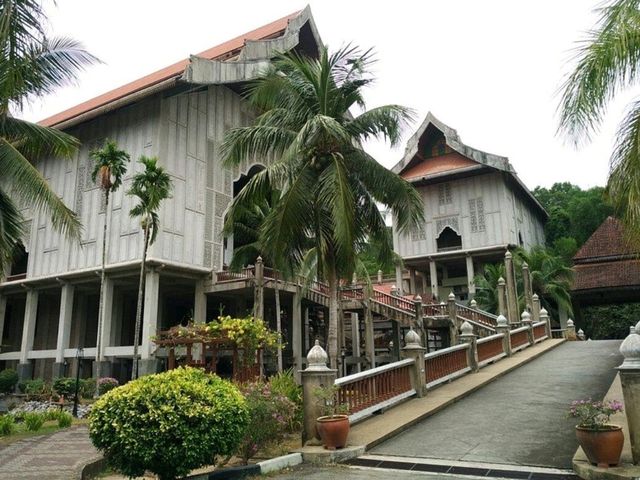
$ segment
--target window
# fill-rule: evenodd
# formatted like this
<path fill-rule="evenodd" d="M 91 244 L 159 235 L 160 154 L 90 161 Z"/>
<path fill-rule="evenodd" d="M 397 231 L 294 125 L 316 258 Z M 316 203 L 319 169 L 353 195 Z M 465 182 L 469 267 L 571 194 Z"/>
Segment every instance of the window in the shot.
<path fill-rule="evenodd" d="M 451 183 L 444 183 L 439 185 L 439 205 L 451 204 L 452 202 Z"/>
<path fill-rule="evenodd" d="M 475 199 L 469 199 L 469 207 L 471 227 L 471 232 L 474 233 L 480 232 L 484 232 L 486 228 L 485 225 L 484 211 L 483 200 L 484 199 L 480 198 Z"/>
<path fill-rule="evenodd" d="M 441 232 L 437 239 L 437 251 L 445 251 L 458 250 L 462 248 L 462 240 L 461 236 L 456 233 L 453 229 L 447 226 Z"/>

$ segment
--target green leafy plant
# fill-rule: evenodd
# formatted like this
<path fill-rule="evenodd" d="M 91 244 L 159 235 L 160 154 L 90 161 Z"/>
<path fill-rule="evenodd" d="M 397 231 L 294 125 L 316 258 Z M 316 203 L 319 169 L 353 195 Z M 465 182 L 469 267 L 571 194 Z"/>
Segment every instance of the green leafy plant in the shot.
<path fill-rule="evenodd" d="M 39 431 L 43 425 L 45 421 L 45 415 L 39 413 L 33 412 L 29 412 L 24 415 L 24 423 L 26 431 L 34 432 Z"/>
<path fill-rule="evenodd" d="M 349 413 L 349 407 L 347 403 L 340 403 L 338 400 L 338 393 L 339 387 L 335 385 L 329 385 L 325 386 L 317 387 L 314 390 L 314 394 L 317 398 L 322 412 L 322 416 L 334 417 L 339 415 L 343 415 Z"/>
<path fill-rule="evenodd" d="M 57 420 L 59 429 L 60 428 L 67 428 L 71 426 L 73 418 L 71 414 L 70 413 L 65 411 L 60 411 Z"/>
<path fill-rule="evenodd" d="M 251 421 L 246 428 L 238 453 L 245 465 L 261 448 L 281 441 L 295 415 L 296 405 L 285 396 L 275 392 L 270 385 L 260 382 L 245 384 L 242 388 L 249 410 Z"/>
<path fill-rule="evenodd" d="M 90 416 L 90 436 L 93 443 L 105 456 L 109 465 L 118 472 L 131 477 L 141 476 L 147 470 L 158 474 L 162 480 L 173 479 L 187 475 L 191 470 L 212 463 L 216 455 L 231 455 L 236 451 L 249 419 L 246 401 L 236 386 L 218 377 L 193 368 L 178 368 L 160 374 L 141 377 L 107 393 L 94 403 Z"/>
<path fill-rule="evenodd" d="M 18 375 L 16 371 L 12 369 L 5 369 L 0 372 L 0 393 L 10 393 L 14 391 L 15 387 L 18 382 Z"/>
<path fill-rule="evenodd" d="M 80 381 L 79 392 L 80 396 L 85 399 L 92 399 L 96 390 L 96 378 L 87 378 Z"/>
<path fill-rule="evenodd" d="M 72 398 L 75 392 L 75 385 L 76 381 L 75 378 L 63 377 L 54 379 L 52 386 L 53 391 L 60 396 L 64 396 L 67 400 L 68 399 Z"/>
<path fill-rule="evenodd" d="M 15 432 L 16 427 L 15 424 L 15 420 L 13 416 L 5 414 L 0 416 L 0 436 L 6 436 L 10 435 Z"/>
<path fill-rule="evenodd" d="M 41 414 L 44 416 L 45 421 L 57 421 L 59 418 L 61 413 L 63 413 L 60 409 L 56 408 L 51 408 Z"/>
<path fill-rule="evenodd" d="M 594 401 L 588 399 L 586 400 L 575 400 L 570 405 L 568 416 L 570 418 L 579 418 L 578 427 L 594 430 L 605 430 L 610 429 L 610 417 L 614 414 L 623 411 L 623 404 L 617 400 L 605 401 Z"/>
<path fill-rule="evenodd" d="M 21 392 L 27 395 L 28 398 L 37 400 L 44 399 L 50 396 L 52 392 L 51 386 L 47 384 L 44 380 L 40 379 L 35 379 L 29 380 L 22 381 L 18 383 L 18 387 Z"/>
<path fill-rule="evenodd" d="M 293 369 L 288 369 L 284 371 L 276 374 L 269 379 L 269 382 L 272 392 L 287 397 L 296 407 L 296 411 L 289 426 L 289 431 L 293 432 L 299 429 L 302 424 L 303 418 L 303 406 L 302 387 L 298 385 L 294 377 Z"/>
<path fill-rule="evenodd" d="M 98 390 L 99 395 L 102 395 L 115 388 L 119 386 L 119 381 L 114 378 L 109 377 L 100 378 L 97 382 Z"/>

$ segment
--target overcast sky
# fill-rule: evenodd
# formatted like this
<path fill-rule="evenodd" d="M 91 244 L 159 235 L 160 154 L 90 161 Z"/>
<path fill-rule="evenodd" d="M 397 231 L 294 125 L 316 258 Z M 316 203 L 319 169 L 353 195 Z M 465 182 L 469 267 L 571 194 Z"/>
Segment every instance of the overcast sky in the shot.
<path fill-rule="evenodd" d="M 348 42 L 376 49 L 378 61 L 375 67 L 378 82 L 366 92 L 369 107 L 396 102 L 417 110 L 415 129 L 429 110 L 458 132 L 463 142 L 478 149 L 508 157 L 523 181 L 532 189 L 537 185 L 549 186 L 558 181 L 570 181 L 584 187 L 604 185 L 617 122 L 633 92 L 624 93 L 611 108 L 602 129 L 591 144 L 578 150 L 556 136 L 558 90 L 569 67 L 574 45 L 594 23 L 596 0 L 539 0 L 535 2 L 475 0 L 390 1 L 317 0 L 309 2 L 323 42 L 334 49 Z M 102 1 L 59 0 L 48 8 L 52 34 L 74 37 L 105 62 L 82 75 L 79 87 L 70 87 L 31 106 L 23 115 L 32 120 L 39 120 L 193 54 L 197 53 L 304 7 L 304 1 L 279 0 L 275 1 L 118 0 Z M 394 150 L 383 144 L 371 144 L 367 148 L 385 165 L 390 167 L 402 157 L 404 145 Z"/>

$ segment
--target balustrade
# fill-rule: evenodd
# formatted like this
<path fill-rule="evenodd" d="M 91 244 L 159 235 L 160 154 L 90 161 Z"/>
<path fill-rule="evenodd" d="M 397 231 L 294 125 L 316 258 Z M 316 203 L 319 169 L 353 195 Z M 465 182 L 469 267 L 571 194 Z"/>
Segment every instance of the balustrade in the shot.
<path fill-rule="evenodd" d="M 425 355 L 425 364 L 427 387 L 431 387 L 465 373 L 471 370 L 468 361 L 468 350 L 471 344 L 462 344 L 433 352 Z"/>
<path fill-rule="evenodd" d="M 480 368 L 481 367 L 490 362 L 506 356 L 503 347 L 503 340 L 504 334 L 501 333 L 493 335 L 479 339 L 477 342 L 478 360 Z"/>

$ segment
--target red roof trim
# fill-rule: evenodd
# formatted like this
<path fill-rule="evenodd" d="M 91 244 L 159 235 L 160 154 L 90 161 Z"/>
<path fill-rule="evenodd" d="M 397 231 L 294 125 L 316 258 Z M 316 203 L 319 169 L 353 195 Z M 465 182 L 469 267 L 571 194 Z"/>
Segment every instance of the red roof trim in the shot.
<path fill-rule="evenodd" d="M 189 59 L 185 59 L 110 91 L 84 102 L 64 111 L 40 121 L 40 125 L 52 127 L 98 108 L 104 106 L 149 87 L 153 86 L 171 78 L 180 76 L 189 63 Z M 244 46 L 246 40 L 259 40 L 271 37 L 277 33 L 285 30 L 290 20 L 299 15 L 300 10 L 282 18 L 197 54 L 197 56 L 212 60 L 223 57 Z"/>

